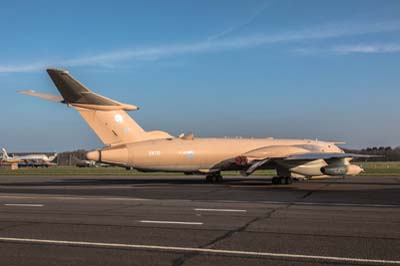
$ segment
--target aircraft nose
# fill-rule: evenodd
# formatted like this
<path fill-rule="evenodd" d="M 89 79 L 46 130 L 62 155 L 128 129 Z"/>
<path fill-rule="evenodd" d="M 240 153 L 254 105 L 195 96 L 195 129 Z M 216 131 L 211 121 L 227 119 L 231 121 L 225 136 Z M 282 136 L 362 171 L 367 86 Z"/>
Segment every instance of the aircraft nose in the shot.
<path fill-rule="evenodd" d="M 100 155 L 99 151 L 95 150 L 96 151 L 91 151 L 87 153 L 86 154 L 86 158 L 89 160 L 99 161 L 100 159 Z"/>

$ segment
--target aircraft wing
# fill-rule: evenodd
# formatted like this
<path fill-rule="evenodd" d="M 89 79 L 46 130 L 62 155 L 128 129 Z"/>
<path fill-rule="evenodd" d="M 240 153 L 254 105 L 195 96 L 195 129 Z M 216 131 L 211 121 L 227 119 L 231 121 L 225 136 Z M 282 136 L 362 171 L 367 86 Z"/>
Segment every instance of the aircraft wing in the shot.
<path fill-rule="evenodd" d="M 294 154 L 308 153 L 317 148 L 313 146 L 311 147 L 306 147 L 299 145 L 300 146 L 294 145 L 290 146 L 286 145 L 275 145 L 273 146 L 268 146 L 260 148 L 255 149 L 245 153 L 241 156 L 247 157 L 246 158 L 248 162 L 255 161 L 257 161 L 266 159 L 270 159 L 285 158 L 290 156 Z"/>
<path fill-rule="evenodd" d="M 1 162 L 10 163 L 21 163 L 25 161 L 18 159 L 14 159 L 10 158 L 12 159 L 6 159 Z"/>
<path fill-rule="evenodd" d="M 379 156 L 371 155 L 358 154 L 350 153 L 305 153 L 301 154 L 298 154 L 287 157 L 283 159 L 288 161 L 293 160 L 309 160 L 326 159 L 326 160 L 330 159 L 351 158 L 368 158 L 377 157 Z"/>
<path fill-rule="evenodd" d="M 235 163 L 242 166 L 249 165 L 249 166 L 244 172 L 245 175 L 250 175 L 259 168 L 272 160 L 277 159 L 282 159 L 290 156 L 290 155 L 309 152 L 315 147 L 310 147 L 307 150 L 304 146 L 300 146 L 274 145 L 276 146 L 269 146 L 256 149 L 245 153 L 235 158 Z"/>
<path fill-rule="evenodd" d="M 250 166 L 243 172 L 247 175 L 252 174 L 256 170 L 262 166 L 274 160 L 295 161 L 311 161 L 319 159 L 330 160 L 330 159 L 353 158 L 365 158 L 378 157 L 373 155 L 368 155 L 349 153 L 327 153 L 316 151 L 319 148 L 313 145 L 296 145 L 290 146 L 280 145 L 278 146 L 269 146 L 256 149 L 248 152 L 242 155 L 235 158 L 235 163 L 241 165 L 246 165 Z"/>

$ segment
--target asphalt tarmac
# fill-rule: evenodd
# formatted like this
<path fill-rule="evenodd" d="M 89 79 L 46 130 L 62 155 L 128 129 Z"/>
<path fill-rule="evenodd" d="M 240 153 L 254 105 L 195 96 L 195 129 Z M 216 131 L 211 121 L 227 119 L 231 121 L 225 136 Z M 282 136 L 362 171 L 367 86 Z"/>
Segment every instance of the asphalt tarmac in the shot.
<path fill-rule="evenodd" d="M 57 176 L 41 177 L 1 176 L 0 181 L 0 265 L 212 265 L 400 265 L 400 177 L 356 177 L 295 183 L 291 185 L 272 185 L 270 179 L 261 177 L 242 179 L 235 177 L 225 178 L 224 184 L 206 184 L 201 177 L 77 177 Z"/>

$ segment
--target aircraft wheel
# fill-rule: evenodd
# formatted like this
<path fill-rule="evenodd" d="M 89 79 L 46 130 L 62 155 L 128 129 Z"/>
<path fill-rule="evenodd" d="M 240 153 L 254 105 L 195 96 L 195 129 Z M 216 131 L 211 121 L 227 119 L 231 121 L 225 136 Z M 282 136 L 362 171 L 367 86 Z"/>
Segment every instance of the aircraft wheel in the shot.
<path fill-rule="evenodd" d="M 210 174 L 212 175 L 207 175 L 206 178 L 206 182 L 211 183 L 219 183 L 223 182 L 223 177 L 219 174 Z"/>
<path fill-rule="evenodd" d="M 210 175 L 206 176 L 206 182 L 211 183 L 215 183 L 217 181 L 217 177 L 214 175 Z"/>
<path fill-rule="evenodd" d="M 272 183 L 275 184 L 279 184 L 277 185 L 284 184 L 291 184 L 293 183 L 293 179 L 290 177 L 273 177 L 272 179 Z"/>
<path fill-rule="evenodd" d="M 290 177 L 286 177 L 284 178 L 285 184 L 292 184 L 293 182 L 292 178 Z"/>

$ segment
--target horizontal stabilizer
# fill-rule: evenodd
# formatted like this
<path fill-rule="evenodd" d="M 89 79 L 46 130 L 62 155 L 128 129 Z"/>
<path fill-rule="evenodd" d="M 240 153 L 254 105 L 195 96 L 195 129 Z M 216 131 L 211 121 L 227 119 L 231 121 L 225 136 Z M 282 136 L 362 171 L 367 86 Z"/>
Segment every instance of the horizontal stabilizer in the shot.
<path fill-rule="evenodd" d="M 33 90 L 20 90 L 16 92 L 22 94 L 23 94 L 40 98 L 45 99 L 50 101 L 59 102 L 64 102 L 64 98 L 60 96 L 51 94 L 40 93 Z"/>

